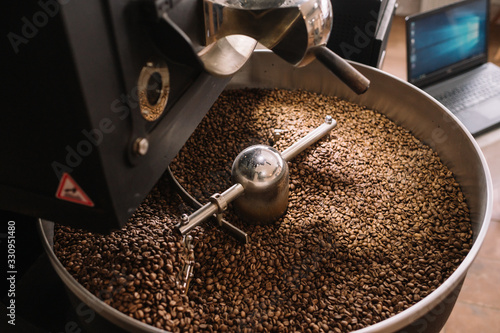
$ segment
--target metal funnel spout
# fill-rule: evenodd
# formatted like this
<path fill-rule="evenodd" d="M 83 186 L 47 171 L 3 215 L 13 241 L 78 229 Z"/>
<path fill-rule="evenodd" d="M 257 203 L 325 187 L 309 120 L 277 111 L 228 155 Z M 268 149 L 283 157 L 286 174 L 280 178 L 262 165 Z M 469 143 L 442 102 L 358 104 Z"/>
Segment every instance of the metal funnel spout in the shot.
<path fill-rule="evenodd" d="M 332 26 L 332 10 L 330 0 L 204 0 L 205 36 L 207 47 L 200 55 L 206 69 L 210 72 L 217 75 L 231 75 L 241 68 L 251 55 L 258 42 L 269 49 L 288 62 L 299 67 L 304 66 L 317 58 L 330 70 L 357 93 L 363 93 L 369 87 L 369 81 L 365 78 L 344 60 L 337 56 L 330 54 L 326 46 Z"/>

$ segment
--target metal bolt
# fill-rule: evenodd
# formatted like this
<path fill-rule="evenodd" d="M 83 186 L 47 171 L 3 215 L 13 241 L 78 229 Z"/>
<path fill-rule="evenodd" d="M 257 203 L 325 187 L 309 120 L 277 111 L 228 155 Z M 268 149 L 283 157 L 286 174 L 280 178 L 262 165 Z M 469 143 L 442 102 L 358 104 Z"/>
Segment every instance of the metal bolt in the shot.
<path fill-rule="evenodd" d="M 183 225 L 187 223 L 188 221 L 189 223 L 189 216 L 186 214 L 182 214 L 181 219 L 181 225 Z"/>
<path fill-rule="evenodd" d="M 333 119 L 332 116 L 328 115 L 325 117 L 325 122 L 328 124 L 332 124 Z"/>
<path fill-rule="evenodd" d="M 280 138 L 282 134 L 286 132 L 286 130 L 282 129 L 274 129 L 272 135 L 273 133 L 273 137 L 274 141 L 278 141 Z"/>
<path fill-rule="evenodd" d="M 147 152 L 149 147 L 149 143 L 147 139 L 146 138 L 142 138 L 140 137 L 139 139 L 138 137 L 134 143 L 134 152 L 139 155 L 142 156 L 146 155 Z"/>

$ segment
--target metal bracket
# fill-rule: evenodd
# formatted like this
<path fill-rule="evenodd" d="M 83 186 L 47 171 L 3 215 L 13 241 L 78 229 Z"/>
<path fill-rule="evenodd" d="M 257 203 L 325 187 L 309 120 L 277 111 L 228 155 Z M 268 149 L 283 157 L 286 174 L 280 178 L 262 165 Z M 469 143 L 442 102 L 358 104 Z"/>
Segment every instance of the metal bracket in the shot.
<path fill-rule="evenodd" d="M 209 198 L 209 201 L 217 206 L 218 209 L 216 214 L 215 214 L 217 222 L 220 228 L 221 226 L 222 228 L 222 213 L 227 210 L 228 204 L 226 199 L 218 193 L 216 193 Z"/>
<path fill-rule="evenodd" d="M 247 233 L 223 219 L 222 214 L 227 208 L 228 203 L 225 197 L 220 194 L 215 194 L 210 199 L 211 203 L 218 209 L 212 215 L 216 220 L 219 227 L 239 241 L 244 244 L 248 243 L 249 239 Z M 191 206 L 197 209 L 203 208 L 203 205 L 196 200 L 193 196 L 191 196 L 177 180 L 168 166 L 167 170 L 167 174 L 180 195 L 184 200 L 188 201 Z M 192 225 L 197 225 L 202 221 L 196 218 L 194 222 L 187 214 L 182 214 L 180 221 L 176 228 L 178 230 L 183 234 L 188 232 L 192 229 Z M 184 232 L 180 230 L 188 230 Z"/>

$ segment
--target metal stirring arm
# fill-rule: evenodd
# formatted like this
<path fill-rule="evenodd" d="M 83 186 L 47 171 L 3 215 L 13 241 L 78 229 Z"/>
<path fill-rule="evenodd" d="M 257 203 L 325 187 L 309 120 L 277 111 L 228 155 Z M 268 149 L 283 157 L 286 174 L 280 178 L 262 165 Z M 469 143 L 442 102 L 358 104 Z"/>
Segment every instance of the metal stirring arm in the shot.
<path fill-rule="evenodd" d="M 189 216 L 185 215 L 181 218 L 181 222 L 178 228 L 182 235 L 189 233 L 193 229 L 207 219 L 215 215 L 216 215 L 220 227 L 222 224 L 222 213 L 227 209 L 227 205 L 238 197 L 245 191 L 241 184 L 235 184 L 221 194 L 215 194 L 210 197 L 210 202 L 206 204 Z M 226 225 L 231 223 L 225 222 Z"/>
<path fill-rule="evenodd" d="M 237 227 L 222 219 L 222 214 L 227 208 L 228 204 L 244 194 L 245 190 L 243 184 L 237 183 L 232 186 L 221 194 L 215 194 L 210 198 L 210 202 L 206 204 L 189 216 L 183 215 L 177 229 L 184 236 L 207 219 L 215 215 L 217 218 L 219 226 L 228 231 L 238 239 L 244 242 L 248 241 L 247 235 Z M 324 123 L 315 129 L 281 153 L 280 157 L 285 161 L 284 163 L 288 162 L 303 151 L 328 133 L 336 126 L 336 122 L 331 116 L 327 116 Z M 288 172 L 286 176 L 288 177 Z"/>
<path fill-rule="evenodd" d="M 337 124 L 335 120 L 330 116 L 325 116 L 325 122 L 309 133 L 298 141 L 293 144 L 282 152 L 281 155 L 285 161 L 289 162 L 307 148 L 313 144 L 331 131 Z"/>
<path fill-rule="evenodd" d="M 245 244 L 248 242 L 248 236 L 245 232 L 223 219 L 220 213 L 217 213 L 211 216 L 217 220 L 218 224 L 222 229 L 242 243 Z M 189 201 L 192 206 L 198 209 L 203 208 L 203 205 L 190 195 L 176 179 L 173 174 L 170 168 L 167 169 L 170 180 L 174 183 L 174 184 L 177 189 L 180 193 L 184 200 Z M 189 216 L 187 214 L 183 214 L 181 218 L 181 222 L 177 228 L 179 228 L 182 226 L 182 222 L 187 223 L 185 222 L 189 220 Z M 185 234 L 189 232 L 184 230 L 181 234 Z M 198 225 L 199 223 L 195 224 Z"/>

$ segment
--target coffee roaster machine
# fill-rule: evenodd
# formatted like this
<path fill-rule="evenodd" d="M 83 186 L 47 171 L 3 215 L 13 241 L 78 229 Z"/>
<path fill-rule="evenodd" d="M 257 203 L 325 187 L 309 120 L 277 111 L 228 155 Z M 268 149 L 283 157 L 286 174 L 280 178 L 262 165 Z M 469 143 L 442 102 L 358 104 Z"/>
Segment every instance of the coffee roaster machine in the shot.
<path fill-rule="evenodd" d="M 40 230 L 48 258 L 66 288 L 98 316 L 114 328 L 137 331 L 158 331 L 128 318 L 95 299 L 72 279 L 54 256 L 51 247 L 53 221 L 99 232 L 108 232 L 123 225 L 148 193 L 221 92 L 228 87 L 301 88 L 339 96 L 375 108 L 415 132 L 416 136 L 432 144 L 449 164 L 462 182 L 474 216 L 475 245 L 458 271 L 435 293 L 413 307 L 373 328 L 378 331 L 418 330 L 423 319 L 430 331 L 439 331 L 453 305 L 466 273 L 482 242 L 491 215 L 492 197 L 491 180 L 482 154 L 472 138 L 458 121 L 438 103 L 420 91 L 384 73 L 366 66 L 348 63 L 326 47 L 333 19 L 330 1 L 321 0 L 252 0 L 67 1 L 41 1 L 21 2 L 9 1 L 4 22 L 8 22 L 4 40 L 8 56 L 2 79 L 7 83 L 2 92 L 7 105 L 1 115 L 2 156 L 9 158 L 0 169 L 0 208 L 28 216 L 41 217 Z M 388 87 L 407 96 L 406 102 L 389 98 Z M 426 315 L 436 316 L 436 307 L 447 305 L 432 321 Z M 259 44 L 271 51 L 254 52 Z M 452 140 L 443 140 L 436 127 Z M 451 143 L 461 142 L 460 153 Z M 72 317 L 62 321 L 73 322 Z"/>
<path fill-rule="evenodd" d="M 29 206 L 29 214 L 98 231 L 106 231 L 122 226 L 151 189 L 233 75 L 250 57 L 258 42 L 269 48 L 293 65 L 303 66 L 318 58 L 358 90 L 365 91 L 369 84 L 343 60 L 325 47 L 332 24 L 331 7 L 329 1 L 293 1 L 288 5 L 283 1 L 240 1 L 232 0 L 184 1 L 94 1 L 84 3 L 48 1 L 32 2 L 32 8 L 26 8 L 26 4 L 14 4 L 10 16 L 12 30 L 7 33 L 9 61 L 6 77 L 16 83 L 5 86 L 9 110 L 2 115 L 2 124 L 17 128 L 16 134 L 2 153 L 15 163 L 5 164 L 1 177 L 1 208 L 24 212 Z"/>

